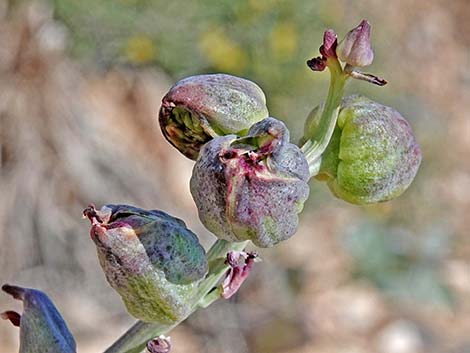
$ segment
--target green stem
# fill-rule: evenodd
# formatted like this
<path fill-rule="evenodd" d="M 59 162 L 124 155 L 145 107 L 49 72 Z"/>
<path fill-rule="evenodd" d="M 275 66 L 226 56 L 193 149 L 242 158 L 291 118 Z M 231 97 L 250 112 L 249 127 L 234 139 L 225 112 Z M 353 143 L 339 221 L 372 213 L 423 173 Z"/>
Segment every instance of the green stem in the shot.
<path fill-rule="evenodd" d="M 220 285 L 219 287 L 213 288 L 198 304 L 199 308 L 203 309 L 206 308 L 216 301 L 222 297 L 222 288 Z"/>
<path fill-rule="evenodd" d="M 148 341 L 171 330 L 175 326 L 180 323 L 178 322 L 173 326 L 156 323 L 147 323 L 140 321 L 138 321 L 123 335 L 104 352 L 107 353 L 140 353 L 145 348 Z"/>
<path fill-rule="evenodd" d="M 321 156 L 326 149 L 333 134 L 337 119 L 340 106 L 344 91 L 345 84 L 349 76 L 343 72 L 341 65 L 336 58 L 328 58 L 327 65 L 329 69 L 331 77 L 328 95 L 317 127 L 312 136 L 307 136 L 308 140 L 301 148 L 308 162 L 311 176 L 317 175 L 321 160 Z"/>
<path fill-rule="evenodd" d="M 205 279 L 201 282 L 196 293 L 193 307 L 188 316 L 173 324 L 168 325 L 157 323 L 147 323 L 139 321 L 135 324 L 103 353 L 141 353 L 145 348 L 148 341 L 158 336 L 166 334 L 177 326 L 196 310 L 201 307 L 206 307 L 221 296 L 217 297 L 212 290 L 224 277 L 229 267 L 225 262 L 226 256 L 229 251 L 242 251 L 247 245 L 249 241 L 233 243 L 223 240 L 217 240 L 210 249 L 207 254 L 209 265 L 209 272 Z"/>

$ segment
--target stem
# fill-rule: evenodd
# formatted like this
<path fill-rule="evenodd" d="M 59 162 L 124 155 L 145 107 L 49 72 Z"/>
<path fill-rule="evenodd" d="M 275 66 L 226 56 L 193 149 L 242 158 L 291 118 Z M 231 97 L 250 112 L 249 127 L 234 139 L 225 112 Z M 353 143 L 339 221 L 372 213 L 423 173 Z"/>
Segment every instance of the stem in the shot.
<path fill-rule="evenodd" d="M 173 325 L 165 325 L 157 323 L 146 323 L 138 320 L 133 326 L 105 351 L 105 353 L 141 353 L 148 341 L 160 335 L 168 332 L 180 323 L 179 322 Z"/>
<path fill-rule="evenodd" d="M 345 85 L 348 75 L 344 73 L 340 64 L 337 58 L 327 58 L 327 66 L 329 69 L 331 77 L 328 95 L 323 109 L 321 115 L 318 126 L 312 136 L 308 136 L 308 140 L 301 148 L 308 162 L 311 176 L 317 175 L 319 169 L 319 165 L 321 161 L 321 156 L 327 147 L 332 136 L 335 128 L 342 97 L 344 92 Z"/>
<path fill-rule="evenodd" d="M 220 287 L 215 288 L 204 297 L 198 304 L 199 308 L 203 308 L 202 309 L 206 308 L 216 301 L 222 297 L 222 287 L 218 286 Z"/>
<path fill-rule="evenodd" d="M 145 348 L 148 341 L 156 337 L 167 333 L 177 326 L 200 307 L 206 307 L 217 299 L 212 291 L 224 277 L 229 267 L 225 262 L 226 255 L 230 251 L 241 251 L 247 246 L 248 241 L 233 243 L 223 240 L 217 240 L 208 252 L 207 257 L 209 264 L 209 272 L 205 279 L 199 284 L 194 300 L 194 304 L 192 309 L 188 316 L 175 323 L 168 325 L 157 323 L 147 323 L 140 321 L 136 323 L 103 353 L 141 353 Z"/>

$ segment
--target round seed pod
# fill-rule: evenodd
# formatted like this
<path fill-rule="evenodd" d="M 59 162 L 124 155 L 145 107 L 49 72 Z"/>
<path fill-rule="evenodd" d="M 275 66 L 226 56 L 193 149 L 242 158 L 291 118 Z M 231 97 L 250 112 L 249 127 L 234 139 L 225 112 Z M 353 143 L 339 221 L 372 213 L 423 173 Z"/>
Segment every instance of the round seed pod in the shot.
<path fill-rule="evenodd" d="M 250 240 L 259 247 L 270 247 L 289 238 L 296 232 L 298 224 L 298 214 L 302 209 L 309 192 L 308 182 L 309 176 L 308 163 L 300 150 L 296 145 L 289 143 L 289 132 L 282 122 L 273 118 L 267 118 L 252 126 L 247 135 L 241 138 L 234 135 L 223 136 L 212 140 L 204 146 L 194 167 L 190 185 L 191 192 L 198 209 L 200 219 L 207 229 L 220 238 L 232 241 Z"/>
<path fill-rule="evenodd" d="M 207 272 L 208 266 L 204 250 L 194 233 L 187 229 L 184 222 L 161 211 L 154 210 L 149 211 L 126 205 L 107 205 L 97 212 L 92 205 L 83 212 L 92 222 L 90 234 L 97 247 L 97 251 L 101 266 L 109 283 L 121 296 L 129 313 L 142 321 L 171 324 L 185 317 L 191 310 L 193 296 L 197 285 Z"/>
<path fill-rule="evenodd" d="M 420 149 L 409 123 L 394 109 L 375 102 L 363 96 L 355 95 L 343 99 L 334 133 L 328 147 L 322 156 L 322 161 L 317 179 L 326 181 L 333 194 L 348 202 L 356 204 L 367 204 L 381 202 L 393 199 L 403 193 L 409 186 L 417 173 L 422 158 Z M 320 117 L 321 109 L 316 108 L 311 113 L 305 127 L 306 137 L 311 136 L 317 126 Z"/>
<path fill-rule="evenodd" d="M 183 79 L 176 83 L 163 98 L 159 114 L 159 120 L 162 132 L 166 139 L 175 147 L 188 158 L 195 160 L 198 156 L 200 148 L 207 142 L 216 137 L 231 134 L 244 135 L 253 124 L 267 117 L 268 113 L 265 96 L 260 87 L 253 82 L 242 78 L 225 74 L 209 74 L 193 76 Z"/>

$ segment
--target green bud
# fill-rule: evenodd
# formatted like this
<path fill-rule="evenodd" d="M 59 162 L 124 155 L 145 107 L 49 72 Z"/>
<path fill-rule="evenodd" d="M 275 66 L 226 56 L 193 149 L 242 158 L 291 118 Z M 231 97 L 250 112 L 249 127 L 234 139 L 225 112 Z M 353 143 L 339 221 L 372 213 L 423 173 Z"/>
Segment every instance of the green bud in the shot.
<path fill-rule="evenodd" d="M 409 186 L 417 173 L 421 160 L 421 151 L 409 124 L 395 109 L 382 105 L 362 96 L 354 95 L 343 99 L 338 118 L 336 127 L 327 149 L 322 156 L 320 170 L 316 178 L 327 181 L 329 188 L 337 197 L 354 204 L 367 204 L 390 200 L 402 194 Z M 305 137 L 312 136 L 318 124 L 322 107 L 313 109 L 306 123 L 305 130 Z"/>
<path fill-rule="evenodd" d="M 267 118 L 252 126 L 246 137 L 238 137 L 234 135 L 223 136 L 212 140 L 204 146 L 194 167 L 190 185 L 192 195 L 198 209 L 200 219 L 207 229 L 214 233 L 217 237 L 231 241 L 239 241 L 250 240 L 259 247 L 269 247 L 289 238 L 295 233 L 298 225 L 298 213 L 302 210 L 304 201 L 308 198 L 309 188 L 307 182 L 309 178 L 308 164 L 303 154 L 296 145 L 289 143 L 289 132 L 282 122 L 273 118 Z"/>
<path fill-rule="evenodd" d="M 210 140 L 216 137 L 230 134 L 245 135 L 250 127 L 255 123 L 267 117 L 268 113 L 265 96 L 260 87 L 251 81 L 241 78 L 224 74 L 208 74 L 188 77 L 176 83 L 163 98 L 159 114 L 159 121 L 164 136 L 169 142 L 188 158 L 195 160 L 198 156 L 201 146 Z"/>
<path fill-rule="evenodd" d="M 2 319 L 10 320 L 12 324 L 20 327 L 20 346 L 19 353 L 76 353 L 76 343 L 65 322 L 52 302 L 46 294 L 38 290 L 4 284 L 2 290 L 23 302 L 24 310 L 22 315 L 13 311 L 7 311 L 1 314 Z"/>
<path fill-rule="evenodd" d="M 107 205 L 97 212 L 92 205 L 84 211 L 84 215 L 90 219 L 92 223 L 90 234 L 97 247 L 97 251 L 100 262 L 109 283 L 121 296 L 130 314 L 143 321 L 170 324 L 182 319 L 190 312 L 193 298 L 197 285 L 207 272 L 208 266 L 203 247 L 199 244 L 197 236 L 186 227 L 184 222 L 161 211 L 154 210 L 148 211 L 125 205 Z"/>

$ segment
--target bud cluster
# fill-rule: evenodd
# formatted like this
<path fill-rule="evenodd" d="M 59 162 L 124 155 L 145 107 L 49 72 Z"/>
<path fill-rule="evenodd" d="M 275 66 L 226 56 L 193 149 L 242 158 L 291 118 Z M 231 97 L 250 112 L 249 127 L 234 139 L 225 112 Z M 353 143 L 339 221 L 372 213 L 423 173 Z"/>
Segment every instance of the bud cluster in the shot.
<path fill-rule="evenodd" d="M 257 254 L 243 251 L 248 242 L 263 248 L 272 247 L 292 237 L 297 230 L 300 213 L 309 195 L 309 181 L 311 177 L 324 181 L 335 196 L 354 204 L 366 204 L 391 200 L 405 191 L 414 179 L 421 161 L 421 152 L 409 124 L 396 110 L 361 96 L 342 97 L 348 79 L 359 79 L 381 86 L 387 82 L 373 75 L 360 72 L 356 68 L 370 65 L 374 58 L 370 43 L 371 24 L 364 20 L 338 43 L 336 32 L 330 29 L 325 31 L 319 57 L 312 58 L 306 63 L 314 71 L 330 70 L 331 80 L 326 101 L 312 111 L 306 122 L 300 148 L 290 142 L 289 130 L 282 121 L 269 116 L 264 93 L 258 85 L 245 79 L 224 74 L 192 76 L 177 82 L 163 98 L 159 113 L 159 121 L 164 137 L 185 156 L 195 161 L 189 188 L 203 225 L 218 238 L 207 254 L 194 233 L 188 229 L 183 221 L 159 210 L 146 210 L 126 205 L 107 205 L 98 210 L 91 204 L 82 214 L 91 221 L 90 236 L 95 245 L 100 264 L 109 283 L 121 297 L 129 313 L 151 326 L 147 333 L 151 335 L 130 350 L 121 350 L 121 339 L 108 352 L 140 351 L 146 347 L 148 352 L 168 353 L 171 348 L 170 340 L 163 335 L 199 307 L 204 307 L 220 298 L 229 298 L 235 294 L 253 268 Z M 0 315 L 21 329 L 20 353 L 53 352 L 72 353 L 76 351 L 75 342 L 60 314 L 47 296 L 38 290 L 6 285 L 2 289 L 24 303 L 24 315 L 9 310 Z M 132 329 L 123 339 L 133 343 L 146 336 Z"/>

